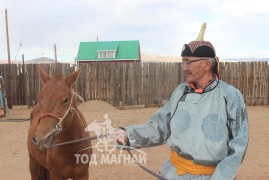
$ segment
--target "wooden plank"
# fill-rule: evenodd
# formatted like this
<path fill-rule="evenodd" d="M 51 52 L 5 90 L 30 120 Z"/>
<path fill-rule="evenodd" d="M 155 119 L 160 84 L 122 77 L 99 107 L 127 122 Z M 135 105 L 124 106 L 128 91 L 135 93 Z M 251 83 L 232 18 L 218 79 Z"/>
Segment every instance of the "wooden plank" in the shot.
<path fill-rule="evenodd" d="M 149 98 L 148 96 L 149 102 L 146 103 L 151 104 L 153 103 L 154 94 L 152 93 L 154 93 L 153 88 L 154 90 L 154 80 L 153 78 L 154 74 L 153 76 L 154 71 L 154 67 L 153 64 L 149 64 L 149 83 L 148 81 L 149 85 Z"/>
<path fill-rule="evenodd" d="M 143 67 L 142 69 L 143 77 L 142 75 L 143 81 L 142 80 L 143 84 L 143 97 L 144 103 L 145 105 L 148 101 L 147 96 L 148 98 L 148 82 L 147 84 L 148 78 L 148 65 L 147 63 L 143 63 Z"/>
<path fill-rule="evenodd" d="M 269 62 L 267 62 L 266 65 L 266 70 L 267 76 L 266 77 L 267 83 L 266 84 L 266 88 L 265 88 L 267 92 L 267 103 L 265 104 L 269 105 L 269 90 L 268 92 L 269 86 Z"/>
<path fill-rule="evenodd" d="M 254 86 L 252 87 L 254 87 L 252 96 L 254 104 L 252 105 L 258 105 L 257 97 L 258 93 L 258 89 L 257 86 L 259 82 L 258 75 L 259 75 L 258 70 L 258 63 L 253 63 L 254 67 L 254 84 L 253 82 Z"/>
<path fill-rule="evenodd" d="M 242 92 L 244 99 L 245 104 L 247 101 L 247 83 L 248 81 L 247 76 L 248 78 L 247 73 L 247 64 L 246 62 L 242 62 L 242 67 L 243 67 L 241 72 L 242 84 Z"/>
<path fill-rule="evenodd" d="M 140 92 L 140 86 L 139 82 L 140 84 L 139 77 L 139 64 L 137 63 L 133 63 L 134 71 L 134 100 L 135 100 L 134 104 L 136 105 L 140 104 L 139 102 L 140 96 L 139 98 Z"/>
<path fill-rule="evenodd" d="M 254 83 L 253 85 L 254 81 L 254 65 L 251 61 L 249 64 L 249 75 L 248 73 L 249 77 L 249 85 L 248 83 L 249 90 L 248 94 L 249 98 L 249 105 L 254 105 L 254 102 L 252 101 L 253 99 L 252 97 L 253 93 L 252 93 L 254 89 Z"/>
<path fill-rule="evenodd" d="M 165 76 L 164 75 L 164 70 L 165 62 L 164 64 L 163 62 L 159 64 L 158 81 L 158 89 L 159 97 L 159 101 L 162 102 L 165 97 L 165 89 L 166 89 L 163 85 L 165 84 L 163 83 L 167 81 Z"/>
<path fill-rule="evenodd" d="M 163 85 L 165 81 L 162 81 L 162 76 L 161 78 L 162 72 L 161 67 L 162 69 L 162 63 L 158 63 L 156 67 L 156 102 L 157 100 L 156 104 L 160 105 L 162 101 L 162 96 L 164 87 L 163 86 Z"/>
<path fill-rule="evenodd" d="M 105 76 L 105 63 L 102 63 L 101 74 L 101 82 L 102 80 L 101 85 L 102 89 L 101 90 L 102 95 L 101 96 L 103 101 L 106 101 L 106 91 Z"/>
<path fill-rule="evenodd" d="M 97 99 L 100 100 L 102 99 L 101 94 L 102 85 L 101 81 L 102 79 L 101 75 L 102 75 L 101 71 L 102 67 L 102 63 L 98 63 L 96 64 L 98 68 L 96 69 L 98 70 L 97 73 L 97 78 L 98 76 L 97 81 L 97 88 L 96 92 L 97 96 Z"/>
<path fill-rule="evenodd" d="M 124 91 L 123 93 L 124 89 L 124 79 L 123 75 L 124 77 L 124 71 L 123 73 L 124 69 L 124 63 L 118 63 L 119 69 L 119 74 L 118 81 L 119 85 L 118 83 L 119 98 L 119 102 L 118 107 L 122 106 L 124 99 Z"/>
<path fill-rule="evenodd" d="M 263 100 L 262 105 L 267 105 L 268 92 L 269 92 L 267 85 L 267 72 L 268 74 L 267 67 L 267 62 L 263 62 L 262 67 L 263 67 L 262 72 L 263 72 L 262 75 L 263 75 L 262 80 L 263 83 L 261 84 L 263 84 L 262 89 L 263 98 L 262 98 Z"/>
<path fill-rule="evenodd" d="M 137 86 L 138 92 L 138 98 L 137 96 L 138 100 L 138 105 L 139 105 L 143 104 L 142 99 L 143 96 L 142 91 L 143 86 L 142 85 L 142 77 L 141 79 L 142 75 L 142 64 L 140 63 L 135 63 L 137 67 L 137 74 L 136 74 L 138 81 L 138 88 Z"/>
<path fill-rule="evenodd" d="M 108 104 L 111 104 L 112 96 L 111 92 L 112 92 L 111 86 L 112 78 L 111 73 L 111 69 L 112 69 L 110 65 L 108 63 L 107 68 L 107 83 L 108 93 L 107 91 L 108 95 L 108 101 L 106 101 L 110 103 Z"/>
<path fill-rule="evenodd" d="M 120 67 L 120 63 L 116 63 L 116 77 L 115 75 L 116 79 L 115 89 L 116 91 L 115 90 L 116 94 L 116 98 L 115 96 L 116 102 L 116 107 L 119 107 L 120 105 L 120 88 L 121 84 L 120 79 L 121 79 L 120 77 L 121 73 L 120 70 L 121 72 Z"/>
<path fill-rule="evenodd" d="M 34 77 L 33 70 L 34 66 L 33 64 L 29 64 L 29 105 L 32 106 L 34 105 L 34 95 L 33 91 L 35 91 L 34 88 Z"/>
<path fill-rule="evenodd" d="M 126 65 L 128 64 L 124 63 L 121 63 L 121 92 L 120 96 L 121 96 L 120 106 L 124 106 L 125 104 L 126 98 L 125 94 L 126 96 L 126 76 L 125 78 L 126 74 Z"/>
<path fill-rule="evenodd" d="M 18 91 L 18 81 L 17 76 L 18 78 L 17 73 L 17 65 L 15 64 L 11 64 L 11 81 L 12 89 L 10 89 L 11 91 L 12 101 L 12 105 L 18 104 L 18 94 L 16 93 L 18 93 L 17 89 Z"/>
<path fill-rule="evenodd" d="M 89 91 L 90 89 L 89 96 L 87 99 L 88 100 L 94 99 L 94 95 L 95 89 L 94 90 L 95 86 L 94 85 L 95 81 L 95 77 L 94 79 L 95 75 L 95 71 L 94 64 L 90 63 L 85 66 L 89 68 L 88 72 L 89 78 L 89 83 L 88 81 L 89 87 Z"/>
<path fill-rule="evenodd" d="M 23 86 L 23 100 L 22 104 L 24 104 L 25 106 L 26 102 L 26 86 L 27 88 L 26 79 L 25 68 L 25 64 L 23 64 L 22 67 L 22 73 L 23 77 L 22 81 L 24 82 L 22 82 Z"/>
<path fill-rule="evenodd" d="M 265 88 L 267 87 L 265 86 L 266 84 L 266 78 L 265 80 L 266 74 L 266 70 L 265 72 L 266 68 L 266 62 L 261 62 L 261 75 L 260 73 L 261 77 L 261 105 L 265 105 L 265 103 L 267 100 L 266 93 L 267 95 L 266 90 Z"/>
<path fill-rule="evenodd" d="M 108 104 L 110 102 L 109 89 L 109 79 L 110 81 L 109 77 L 109 73 L 108 68 L 109 68 L 108 64 L 105 64 L 104 69 L 104 84 L 105 88 L 104 86 L 105 90 L 105 100 Z"/>
<path fill-rule="evenodd" d="M 265 105 L 267 101 L 267 98 L 266 85 L 267 84 L 266 79 L 267 72 L 266 71 L 266 62 L 262 62 L 262 68 L 261 72 L 263 73 L 261 73 L 262 77 L 261 79 L 262 83 L 261 91 L 262 97 L 261 105 Z M 268 92 L 268 89 L 267 90 Z"/>
<path fill-rule="evenodd" d="M 112 106 L 114 106 L 115 108 L 116 104 L 116 83 L 117 85 L 116 78 L 116 72 L 115 74 L 116 70 L 116 65 L 117 64 L 113 63 L 111 65 L 110 75 L 111 73 L 111 80 L 110 85 L 111 93 L 110 91 L 111 95 L 111 102 Z"/>
<path fill-rule="evenodd" d="M 263 98 L 262 92 L 262 88 L 263 84 L 262 79 L 262 72 L 261 74 L 262 70 L 262 62 L 257 62 L 257 72 L 258 76 L 257 78 L 258 82 L 257 87 L 257 105 L 262 105 L 262 96 Z"/>
<path fill-rule="evenodd" d="M 250 70 L 251 72 L 250 67 L 250 63 L 248 62 L 246 62 L 247 74 L 246 73 L 247 78 L 247 82 L 246 87 L 247 85 L 246 96 L 246 104 L 249 105 L 250 105 L 250 94 L 249 96 L 250 92 L 250 87 L 251 89 L 249 82 L 250 84 Z"/>
<path fill-rule="evenodd" d="M 130 98 L 129 102 L 131 102 L 128 104 L 133 105 L 135 104 L 134 87 L 135 89 L 134 83 L 135 85 L 134 74 L 134 65 L 132 62 L 130 65 L 129 75 L 128 73 L 130 79 L 129 84 L 130 82 L 129 87 L 130 89 L 129 94 L 130 92 L 129 96 Z"/>

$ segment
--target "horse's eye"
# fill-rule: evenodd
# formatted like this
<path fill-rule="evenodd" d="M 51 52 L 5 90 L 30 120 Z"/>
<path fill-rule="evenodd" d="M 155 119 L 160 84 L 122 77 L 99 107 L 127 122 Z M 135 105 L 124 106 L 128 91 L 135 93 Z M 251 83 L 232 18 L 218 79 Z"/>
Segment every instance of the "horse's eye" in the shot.
<path fill-rule="evenodd" d="M 63 102 L 63 103 L 67 103 L 69 99 L 67 97 Z"/>

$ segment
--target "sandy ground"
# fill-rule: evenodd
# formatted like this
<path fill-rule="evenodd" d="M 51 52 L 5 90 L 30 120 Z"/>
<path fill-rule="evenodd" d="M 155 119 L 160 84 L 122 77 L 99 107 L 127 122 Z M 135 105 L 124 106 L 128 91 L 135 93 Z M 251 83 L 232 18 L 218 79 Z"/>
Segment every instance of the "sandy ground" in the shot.
<path fill-rule="evenodd" d="M 244 161 L 238 173 L 237 179 L 242 180 L 249 179 L 253 180 L 254 179 L 269 179 L 269 106 L 247 107 L 249 119 L 250 135 L 249 147 Z M 30 179 L 30 176 L 28 168 L 28 153 L 26 145 L 27 133 L 29 122 L 0 122 L 0 135 L 1 139 L 0 144 L 0 179 L 19 180 L 17 179 L 25 180 Z M 103 114 L 107 113 L 109 117 L 113 122 L 113 127 L 136 124 L 141 124 L 148 120 L 148 118 L 159 108 L 150 108 L 130 110 L 118 110 L 108 104 L 101 101 L 90 101 L 79 106 L 84 115 L 88 123 L 97 120 L 97 122 L 104 122 Z M 93 164 L 89 167 L 90 179 L 97 179 L 101 180 L 106 179 L 112 180 L 131 179 L 156 179 L 142 170 L 137 165 L 127 165 L 123 163 L 115 164 L 99 164 L 97 166 Z M 170 152 L 167 145 L 151 148 L 144 148 L 141 150 L 147 154 L 147 162 L 146 167 L 156 172 L 158 172 L 163 161 L 168 158 Z M 17 107 L 10 111 L 9 112 L 9 118 L 25 118 L 29 117 L 31 109 L 21 108 Z M 97 161 L 100 161 L 100 153 L 94 148 L 94 152 L 97 156 Z M 120 153 L 118 149 L 116 154 Z"/>

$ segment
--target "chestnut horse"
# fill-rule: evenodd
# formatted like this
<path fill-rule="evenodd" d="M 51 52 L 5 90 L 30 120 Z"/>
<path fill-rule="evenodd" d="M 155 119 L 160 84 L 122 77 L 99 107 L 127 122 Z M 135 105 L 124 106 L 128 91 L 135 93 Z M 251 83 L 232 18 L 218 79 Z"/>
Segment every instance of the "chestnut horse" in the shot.
<path fill-rule="evenodd" d="M 89 134 L 84 131 L 84 129 L 87 125 L 82 113 L 78 109 L 76 102 L 76 94 L 73 90 L 72 87 L 76 80 L 79 74 L 79 70 L 66 77 L 62 75 L 58 75 L 51 77 L 41 68 L 39 67 L 38 72 L 43 85 L 43 87 L 37 98 L 38 102 L 32 111 L 30 116 L 31 118 L 30 127 L 28 132 L 28 136 L 29 166 L 32 180 L 40 180 L 44 179 L 49 180 L 62 180 L 70 178 L 76 180 L 88 180 L 88 172 L 89 164 L 84 161 L 80 162 L 77 157 L 81 156 L 83 154 L 87 154 L 89 159 L 92 153 L 91 146 L 91 142 L 87 141 L 51 148 L 52 145 L 70 141 L 89 137 Z M 83 149 L 87 149 L 82 152 L 80 151 Z"/>

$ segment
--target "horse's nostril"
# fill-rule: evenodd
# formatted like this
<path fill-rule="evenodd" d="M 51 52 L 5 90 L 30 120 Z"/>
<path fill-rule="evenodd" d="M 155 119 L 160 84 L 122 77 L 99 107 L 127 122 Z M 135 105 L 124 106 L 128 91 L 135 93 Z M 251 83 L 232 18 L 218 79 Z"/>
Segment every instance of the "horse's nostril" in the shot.
<path fill-rule="evenodd" d="M 37 144 L 37 142 L 34 136 L 32 139 L 32 143 L 35 144 Z"/>

